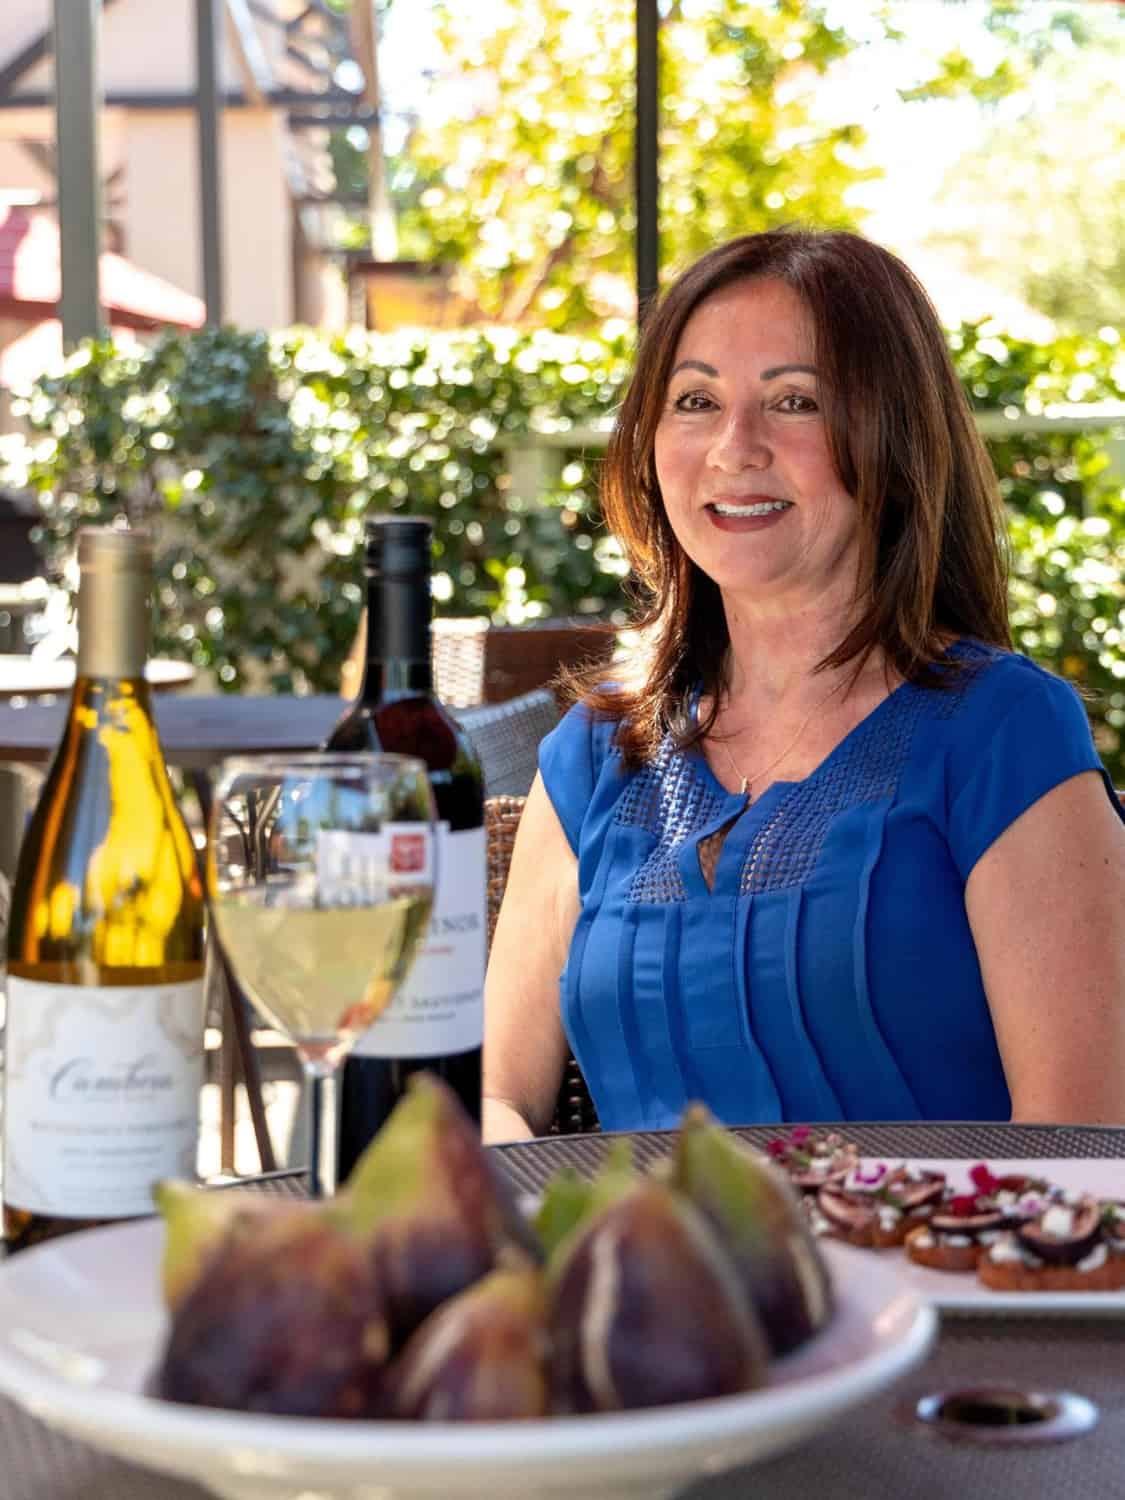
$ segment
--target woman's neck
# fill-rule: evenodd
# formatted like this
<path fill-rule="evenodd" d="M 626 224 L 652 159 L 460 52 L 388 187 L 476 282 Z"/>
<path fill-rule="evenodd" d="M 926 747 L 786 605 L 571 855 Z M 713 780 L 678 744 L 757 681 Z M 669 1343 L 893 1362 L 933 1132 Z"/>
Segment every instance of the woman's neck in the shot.
<path fill-rule="evenodd" d="M 792 703 L 823 696 L 837 680 L 855 674 L 855 662 L 817 672 L 817 665 L 834 651 L 846 635 L 851 623 L 845 612 L 811 605 L 803 610 L 775 613 L 743 610 L 736 604 L 727 604 L 726 613 L 730 642 L 727 669 L 726 695 L 729 703 L 750 702 L 759 705 Z"/>

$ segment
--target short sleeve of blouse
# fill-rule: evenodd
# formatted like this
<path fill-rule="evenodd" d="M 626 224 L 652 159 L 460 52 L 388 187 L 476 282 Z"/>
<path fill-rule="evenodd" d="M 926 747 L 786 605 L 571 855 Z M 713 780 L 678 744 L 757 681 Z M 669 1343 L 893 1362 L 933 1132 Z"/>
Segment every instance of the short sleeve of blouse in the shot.
<path fill-rule="evenodd" d="M 950 848 L 964 880 L 978 860 L 1008 826 L 1052 788 L 1082 771 L 1096 770 L 1105 775 L 1082 703 L 1072 686 L 1022 657 L 1009 657 L 991 692 L 971 693 L 974 703 L 962 722 L 963 731 L 954 756 L 949 827 Z"/>
<path fill-rule="evenodd" d="M 601 771 L 612 726 L 604 721 L 595 721 L 587 709 L 580 703 L 570 707 L 557 726 L 540 741 L 538 760 L 543 783 L 573 851 L 578 855 L 581 829 Z"/>

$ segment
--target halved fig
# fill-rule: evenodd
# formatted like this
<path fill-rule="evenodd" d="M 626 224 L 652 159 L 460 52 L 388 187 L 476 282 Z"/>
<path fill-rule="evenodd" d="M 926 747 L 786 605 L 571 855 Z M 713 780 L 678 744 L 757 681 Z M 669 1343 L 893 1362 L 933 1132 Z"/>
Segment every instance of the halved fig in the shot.
<path fill-rule="evenodd" d="M 888 1188 L 888 1193 L 896 1206 L 901 1208 L 904 1213 L 914 1213 L 921 1208 L 940 1200 L 945 1188 L 945 1175 L 939 1172 L 923 1172 L 915 1179 L 904 1174 L 895 1178 Z"/>
<path fill-rule="evenodd" d="M 875 1199 L 859 1200 L 835 1188 L 829 1187 L 821 1190 L 817 1196 L 817 1204 L 822 1214 L 833 1226 L 851 1233 L 862 1233 L 877 1219 L 878 1205 Z"/>
<path fill-rule="evenodd" d="M 822 1172 L 811 1167 L 803 1169 L 788 1169 L 789 1178 L 795 1187 L 802 1191 L 816 1191 L 822 1187 L 842 1183 L 857 1161 L 856 1156 L 841 1153 L 836 1157 L 824 1159 L 830 1164 Z"/>
<path fill-rule="evenodd" d="M 1101 1207 L 1094 1198 L 1084 1195 L 1076 1205 L 1053 1204 L 1038 1218 L 1019 1226 L 1015 1232 L 1020 1243 L 1046 1263 L 1072 1265 L 1083 1259 L 1097 1243 L 1101 1226 Z"/>
<path fill-rule="evenodd" d="M 1008 1221 L 1006 1215 L 999 1209 L 981 1209 L 975 1212 L 961 1213 L 952 1212 L 942 1207 L 935 1210 L 930 1220 L 931 1227 L 938 1232 L 950 1234 L 961 1234 L 976 1237 L 984 1233 L 1003 1229 Z"/>
<path fill-rule="evenodd" d="M 1100 1205 L 1102 1228 L 1109 1239 L 1125 1244 L 1125 1201 L 1104 1200 Z"/>

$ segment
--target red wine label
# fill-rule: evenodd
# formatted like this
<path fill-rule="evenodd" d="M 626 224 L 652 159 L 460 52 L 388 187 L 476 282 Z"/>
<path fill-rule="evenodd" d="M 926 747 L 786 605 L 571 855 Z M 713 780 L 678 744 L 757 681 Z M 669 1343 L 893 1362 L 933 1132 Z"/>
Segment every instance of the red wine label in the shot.
<path fill-rule="evenodd" d="M 12 1207 L 39 1214 L 77 1218 L 121 1217 L 152 1213 L 151 1185 L 162 1177 L 194 1177 L 203 1064 L 203 980 L 167 985 L 84 987 L 44 983 L 8 976 L 4 1120 L 4 1200 Z"/>
<path fill-rule="evenodd" d="M 429 932 L 406 979 L 377 1021 L 359 1038 L 352 1051 L 360 1056 L 405 1058 L 452 1055 L 480 1047 L 483 1037 L 483 985 L 486 953 L 485 868 L 486 854 L 484 829 L 451 832 L 445 822 L 436 829 L 436 892 Z"/>
<path fill-rule="evenodd" d="M 360 832 L 351 830 L 319 829 L 316 838 L 317 898 L 321 904 L 364 906 L 376 904 L 410 892 L 418 887 L 431 887 L 434 880 L 434 837 L 428 825 L 387 822 L 378 831 Z"/>

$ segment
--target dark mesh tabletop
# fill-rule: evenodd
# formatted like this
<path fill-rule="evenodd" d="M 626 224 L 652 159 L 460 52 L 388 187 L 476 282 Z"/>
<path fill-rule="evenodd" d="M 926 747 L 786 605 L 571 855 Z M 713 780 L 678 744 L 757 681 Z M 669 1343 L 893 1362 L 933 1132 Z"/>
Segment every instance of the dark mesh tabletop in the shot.
<path fill-rule="evenodd" d="M 684 1500 L 805 1500 L 832 1497 L 860 1500 L 990 1500 L 1011 1495 L 1023 1500 L 1125 1500 L 1125 1319 L 989 1316 L 946 1319 L 931 1358 L 898 1386 L 854 1412 L 800 1450 L 763 1465 L 707 1480 L 684 1492 Z M 0 1398 L 0 1500 L 200 1500 L 205 1493 L 194 1486 L 122 1464 L 53 1432 Z M 930 1391 L 994 1383 L 1033 1389 L 1069 1389 L 1095 1402 L 1101 1411 L 1097 1428 L 1073 1441 L 1012 1450 L 958 1443 L 930 1435 L 906 1415 L 920 1396 Z M 848 1133 L 867 1155 L 969 1158 L 1092 1157 L 1120 1160 L 1125 1195 L 1125 1129 L 1026 1127 L 983 1125 L 872 1125 L 848 1126 Z M 577 1137 L 496 1148 L 494 1156 L 503 1174 L 522 1190 L 536 1190 L 562 1164 L 595 1172 L 609 1137 Z M 647 1163 L 668 1152 L 673 1134 L 634 1135 L 637 1162 Z M 754 1127 L 737 1133 L 759 1147 L 776 1131 Z M 279 1178 L 268 1184 L 270 1191 L 300 1191 L 300 1180 Z"/>

